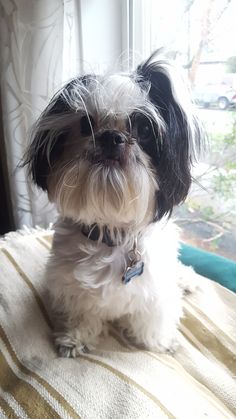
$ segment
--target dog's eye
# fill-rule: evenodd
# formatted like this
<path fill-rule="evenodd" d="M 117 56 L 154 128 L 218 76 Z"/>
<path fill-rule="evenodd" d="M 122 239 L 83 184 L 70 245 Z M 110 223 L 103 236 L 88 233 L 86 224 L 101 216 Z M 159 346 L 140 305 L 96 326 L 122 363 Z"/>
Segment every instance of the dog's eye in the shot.
<path fill-rule="evenodd" d="M 93 127 L 94 127 L 94 121 L 92 117 L 91 116 L 83 115 L 80 121 L 80 127 L 81 135 L 86 136 L 87 136 L 91 135 Z"/>
<path fill-rule="evenodd" d="M 145 140 L 149 139 L 152 133 L 152 129 L 151 125 L 149 121 L 141 120 L 138 125 L 138 136 L 140 140 Z"/>

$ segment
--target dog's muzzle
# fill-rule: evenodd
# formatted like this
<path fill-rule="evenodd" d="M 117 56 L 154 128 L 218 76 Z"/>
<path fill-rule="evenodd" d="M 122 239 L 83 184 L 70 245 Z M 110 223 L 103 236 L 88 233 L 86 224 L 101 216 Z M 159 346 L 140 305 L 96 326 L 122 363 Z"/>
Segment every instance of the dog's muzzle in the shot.
<path fill-rule="evenodd" d="M 106 161 L 117 161 L 119 162 L 122 158 L 124 154 L 127 140 L 126 141 L 126 136 L 122 133 L 118 131 L 114 130 L 107 130 L 97 137 L 96 138 L 96 142 L 99 146 L 101 150 L 101 160 Z"/>

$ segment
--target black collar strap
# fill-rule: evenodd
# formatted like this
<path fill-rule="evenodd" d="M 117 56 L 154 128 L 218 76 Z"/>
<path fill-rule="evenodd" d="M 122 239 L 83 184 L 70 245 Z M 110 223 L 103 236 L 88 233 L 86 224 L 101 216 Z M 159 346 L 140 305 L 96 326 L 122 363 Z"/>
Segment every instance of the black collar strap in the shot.
<path fill-rule="evenodd" d="M 128 284 L 132 278 L 138 276 L 142 275 L 144 268 L 144 263 L 141 259 L 141 255 L 137 248 L 137 237 L 134 242 L 133 248 L 128 252 L 128 257 L 129 261 L 122 277 L 122 281 L 124 284 Z M 90 226 L 82 225 L 81 232 L 89 239 L 94 241 L 98 241 L 101 236 L 100 229 L 97 224 L 94 224 Z M 110 247 L 116 246 L 115 245 L 110 236 L 109 230 L 107 226 L 103 226 L 102 241 L 105 244 Z"/>
<path fill-rule="evenodd" d="M 92 224 L 94 225 L 88 226 L 83 224 L 81 230 L 82 233 L 88 238 L 94 241 L 98 241 L 101 235 L 101 233 L 100 229 L 97 224 Z M 103 227 L 102 238 L 102 242 L 106 244 L 107 246 L 111 247 L 115 246 L 115 244 L 112 240 L 110 236 L 109 230 L 107 226 L 105 226 Z"/>

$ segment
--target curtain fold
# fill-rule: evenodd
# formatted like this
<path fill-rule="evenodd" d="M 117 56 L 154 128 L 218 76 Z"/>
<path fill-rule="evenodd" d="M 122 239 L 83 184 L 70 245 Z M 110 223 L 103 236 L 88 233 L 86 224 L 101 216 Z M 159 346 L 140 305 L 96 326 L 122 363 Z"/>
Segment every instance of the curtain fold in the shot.
<path fill-rule="evenodd" d="M 0 38 L 1 83 L 4 135 L 5 139 L 12 200 L 16 227 L 41 225 L 45 227 L 55 219 L 55 211 L 52 206 L 48 204 L 46 194 L 34 188 L 27 176 L 26 169 L 18 167 L 28 143 L 30 128 L 47 104 L 52 96 L 63 84 L 67 80 L 80 72 L 82 59 L 80 31 L 80 2 L 76 0 L 0 0 L 1 9 Z"/>

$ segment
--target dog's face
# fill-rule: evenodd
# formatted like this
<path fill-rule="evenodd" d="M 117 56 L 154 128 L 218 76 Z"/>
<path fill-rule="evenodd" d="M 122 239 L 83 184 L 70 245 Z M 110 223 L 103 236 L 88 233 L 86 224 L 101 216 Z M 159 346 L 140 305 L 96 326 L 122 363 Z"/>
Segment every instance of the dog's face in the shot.
<path fill-rule="evenodd" d="M 56 203 L 60 213 L 64 216 L 89 225 L 95 223 L 113 228 L 140 227 L 159 219 L 165 214 L 171 213 L 173 207 L 183 201 L 187 194 L 191 183 L 190 169 L 192 156 L 199 139 L 199 131 L 190 107 L 183 105 L 182 99 L 176 96 L 175 89 L 168 71 L 168 66 L 162 62 L 154 62 L 150 59 L 131 74 L 111 75 L 107 77 L 89 75 L 74 79 L 63 88 L 53 99 L 41 116 L 36 125 L 26 159 L 34 181 L 41 188 L 48 191 L 49 199 Z"/>

